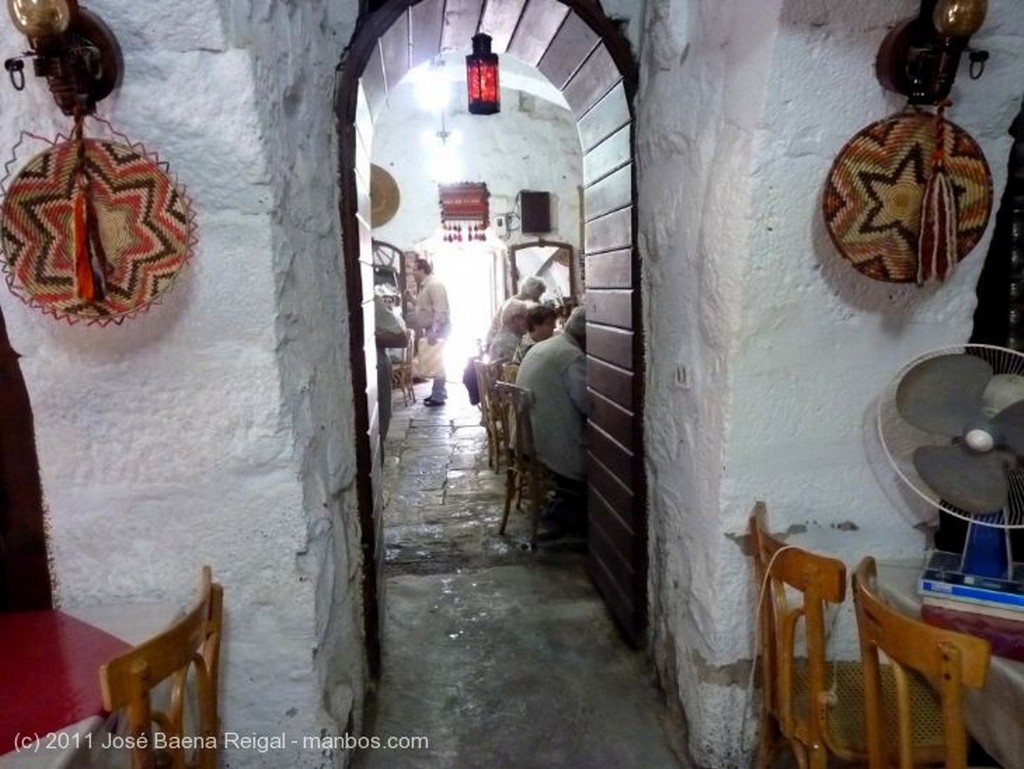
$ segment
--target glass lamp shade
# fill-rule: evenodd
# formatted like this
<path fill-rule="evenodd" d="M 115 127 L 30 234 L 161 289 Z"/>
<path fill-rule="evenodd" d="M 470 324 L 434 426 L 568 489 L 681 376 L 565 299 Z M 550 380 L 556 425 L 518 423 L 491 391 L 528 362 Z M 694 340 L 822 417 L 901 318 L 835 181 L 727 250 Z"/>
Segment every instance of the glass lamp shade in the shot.
<path fill-rule="evenodd" d="M 483 33 L 473 37 L 473 53 L 466 57 L 468 104 L 468 111 L 472 114 L 485 115 L 498 113 L 500 109 L 499 69 L 498 56 L 490 51 L 491 38 Z"/>
<path fill-rule="evenodd" d="M 71 11 L 67 0 L 7 0 L 8 12 L 15 27 L 29 39 L 52 37 L 63 33 L 67 28 L 71 19 Z"/>
<path fill-rule="evenodd" d="M 987 0 L 939 0 L 933 13 L 932 20 L 936 30 L 943 36 L 953 38 L 968 38 L 978 30 L 984 21 L 987 11 Z"/>

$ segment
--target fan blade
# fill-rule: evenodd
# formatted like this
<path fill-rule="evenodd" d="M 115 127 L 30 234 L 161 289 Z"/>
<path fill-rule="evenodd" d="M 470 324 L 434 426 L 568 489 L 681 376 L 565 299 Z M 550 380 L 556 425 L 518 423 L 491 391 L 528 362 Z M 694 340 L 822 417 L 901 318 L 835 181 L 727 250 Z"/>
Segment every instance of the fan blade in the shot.
<path fill-rule="evenodd" d="M 1024 401 L 1013 404 L 997 414 L 993 419 L 992 423 L 1002 437 L 1002 444 L 1008 447 L 1020 458 L 1024 458 Z"/>
<path fill-rule="evenodd" d="M 940 435 L 959 436 L 969 422 L 981 417 L 981 397 L 993 373 L 992 367 L 982 359 L 968 354 L 951 354 L 928 359 L 910 369 L 899 382 L 895 398 L 898 411 L 907 422 L 924 431 Z"/>
<path fill-rule="evenodd" d="M 1008 485 L 1005 466 L 1005 458 L 997 452 L 978 454 L 961 443 L 950 446 L 926 446 L 917 448 L 913 454 L 913 463 L 920 476 L 936 495 L 966 512 L 975 513 L 989 513 L 1003 509 L 1008 504 Z"/>

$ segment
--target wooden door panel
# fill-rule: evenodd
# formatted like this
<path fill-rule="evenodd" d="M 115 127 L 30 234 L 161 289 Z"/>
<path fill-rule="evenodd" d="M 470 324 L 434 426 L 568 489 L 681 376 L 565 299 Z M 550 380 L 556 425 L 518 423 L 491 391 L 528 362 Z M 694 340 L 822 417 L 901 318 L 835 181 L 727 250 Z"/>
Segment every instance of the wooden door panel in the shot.
<path fill-rule="evenodd" d="M 619 536 L 632 536 L 635 529 L 635 518 L 634 499 L 632 490 L 616 477 L 615 471 L 593 459 L 593 463 L 587 467 L 593 472 L 588 473 L 588 486 L 592 487 L 607 503 L 613 513 L 612 520 L 609 525 L 609 531 L 616 531 Z"/>
<path fill-rule="evenodd" d="M 619 83 L 577 122 L 583 151 L 587 153 L 624 127 L 631 126 L 631 115 L 625 89 Z"/>
<path fill-rule="evenodd" d="M 547 50 L 569 12 L 568 7 L 557 0 L 529 0 L 524 9 L 522 17 L 507 51 L 527 64 L 535 67 Z"/>
<path fill-rule="evenodd" d="M 624 368 L 632 367 L 633 355 L 634 336 L 632 331 L 594 325 L 589 325 L 587 332 L 587 352 L 590 357 L 605 361 Z"/>
<path fill-rule="evenodd" d="M 361 86 L 364 91 L 371 119 L 374 122 L 380 115 L 384 107 L 387 94 L 387 86 L 380 49 L 379 42 L 374 48 L 361 79 Z M 362 129 L 368 131 L 372 129 L 372 123 L 363 126 L 359 124 Z"/>
<path fill-rule="evenodd" d="M 616 441 L 625 447 L 636 452 L 633 443 L 633 413 L 624 409 L 608 399 L 592 390 L 588 390 L 589 402 L 589 420 Z"/>
<path fill-rule="evenodd" d="M 634 410 L 634 374 L 630 370 L 610 365 L 591 357 L 588 362 L 587 381 L 589 388 L 611 400 L 615 403 L 630 411 Z"/>
<path fill-rule="evenodd" d="M 588 111 L 621 81 L 621 76 L 612 58 L 603 44 L 596 47 L 586 61 L 572 77 L 563 90 L 563 94 L 570 108 L 578 119 Z"/>
<path fill-rule="evenodd" d="M 491 36 L 492 40 L 492 52 L 497 53 L 502 53 L 506 51 L 514 33 L 525 4 L 525 0 L 501 0 L 501 2 L 486 2 L 484 9 L 484 13 L 480 23 L 480 31 Z"/>
<path fill-rule="evenodd" d="M 589 288 L 618 288 L 629 289 L 633 284 L 632 255 L 628 249 L 622 249 L 617 251 L 586 255 L 586 281 Z"/>
<path fill-rule="evenodd" d="M 631 248 L 633 235 L 632 224 L 632 207 L 622 209 L 588 222 L 585 227 L 585 252 L 589 254 L 606 251 Z"/>
<path fill-rule="evenodd" d="M 592 323 L 630 329 L 633 324 L 632 303 L 634 293 L 632 289 L 589 289 L 585 299 L 588 327 Z"/>
<path fill-rule="evenodd" d="M 584 201 L 585 219 L 591 220 L 614 211 L 629 208 L 632 204 L 632 168 L 631 164 L 622 167 L 584 190 Z"/>
<path fill-rule="evenodd" d="M 409 70 L 409 42 L 410 38 L 409 23 L 409 13 L 404 13 L 381 38 L 380 46 L 386 87 L 388 91 L 393 90 Z"/>
<path fill-rule="evenodd" d="M 483 0 L 448 0 L 445 7 L 444 16 L 444 24 L 442 34 L 442 52 L 460 51 L 467 52 L 471 51 L 471 38 L 476 34 L 483 4 Z"/>
<path fill-rule="evenodd" d="M 562 90 L 575 72 L 600 42 L 600 37 L 584 22 L 576 14 L 569 14 L 537 67 L 555 87 Z"/>
<path fill-rule="evenodd" d="M 607 527 L 607 523 L 615 520 L 614 514 L 598 517 L 598 523 L 594 524 L 594 534 L 590 543 L 595 559 L 600 560 L 606 569 L 619 585 L 624 586 L 632 585 L 635 575 L 635 570 L 631 561 L 630 549 L 622 547 L 623 535 L 612 527 Z M 592 495 L 592 500 L 601 500 L 596 503 L 598 508 L 604 507 L 608 513 L 612 513 L 611 508 L 596 493 Z M 624 589 L 619 591 L 622 596 L 627 597 L 625 601 L 632 612 L 635 607 L 635 602 Z"/>
<path fill-rule="evenodd" d="M 635 489 L 634 473 L 635 459 L 635 452 L 619 443 L 593 423 L 589 423 L 587 431 L 587 450 L 592 460 L 600 463 L 614 475 L 626 488 Z"/>
<path fill-rule="evenodd" d="M 423 0 L 409 9 L 410 40 L 410 66 L 415 67 L 437 56 L 439 51 L 444 17 L 444 0 Z"/>
<path fill-rule="evenodd" d="M 583 160 L 584 184 L 589 186 L 621 167 L 631 162 L 631 127 L 628 123 L 612 134 L 602 140 L 586 153 Z"/>

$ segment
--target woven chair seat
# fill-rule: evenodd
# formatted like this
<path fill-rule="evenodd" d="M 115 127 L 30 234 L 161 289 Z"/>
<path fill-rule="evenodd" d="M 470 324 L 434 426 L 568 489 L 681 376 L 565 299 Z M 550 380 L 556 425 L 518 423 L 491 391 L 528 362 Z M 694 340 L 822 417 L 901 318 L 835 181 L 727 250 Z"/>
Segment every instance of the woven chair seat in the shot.
<path fill-rule="evenodd" d="M 825 712 L 826 741 L 834 753 L 860 759 L 867 755 L 866 738 L 864 727 L 864 697 L 862 664 L 858 661 L 840 661 L 828 663 L 827 672 L 834 686 L 833 695 L 829 697 Z M 933 688 L 920 676 L 912 676 L 910 680 L 910 696 L 914 714 L 912 725 L 915 756 L 927 763 L 942 761 L 944 744 L 940 698 Z M 794 710 L 799 724 L 808 723 L 809 679 L 806 660 L 796 660 L 793 675 Z M 898 745 L 895 681 L 890 666 L 882 666 L 882 689 L 887 708 L 886 728 L 888 745 Z"/>

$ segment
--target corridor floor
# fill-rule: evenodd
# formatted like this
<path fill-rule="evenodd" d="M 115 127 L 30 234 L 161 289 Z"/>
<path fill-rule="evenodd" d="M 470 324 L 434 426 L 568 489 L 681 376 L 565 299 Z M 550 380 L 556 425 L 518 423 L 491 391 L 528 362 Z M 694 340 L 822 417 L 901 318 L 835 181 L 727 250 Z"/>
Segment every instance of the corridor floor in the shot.
<path fill-rule="evenodd" d="M 625 646 L 586 574 L 585 555 L 565 550 L 528 550 L 528 516 L 514 510 L 506 537 L 497 535 L 503 499 L 503 477 L 487 467 L 486 439 L 476 407 L 470 406 L 463 389 L 451 383 L 452 395 L 443 409 L 421 406 L 429 386 L 417 385 L 418 402 L 405 408 L 398 397 L 386 446 L 384 523 L 386 542 L 384 672 L 377 695 L 370 702 L 365 734 L 380 738 L 427 738 L 429 747 L 397 750 L 366 749 L 355 756 L 356 769 L 591 768 L 677 769 L 685 766 L 680 728 L 672 723 L 643 655 Z"/>

